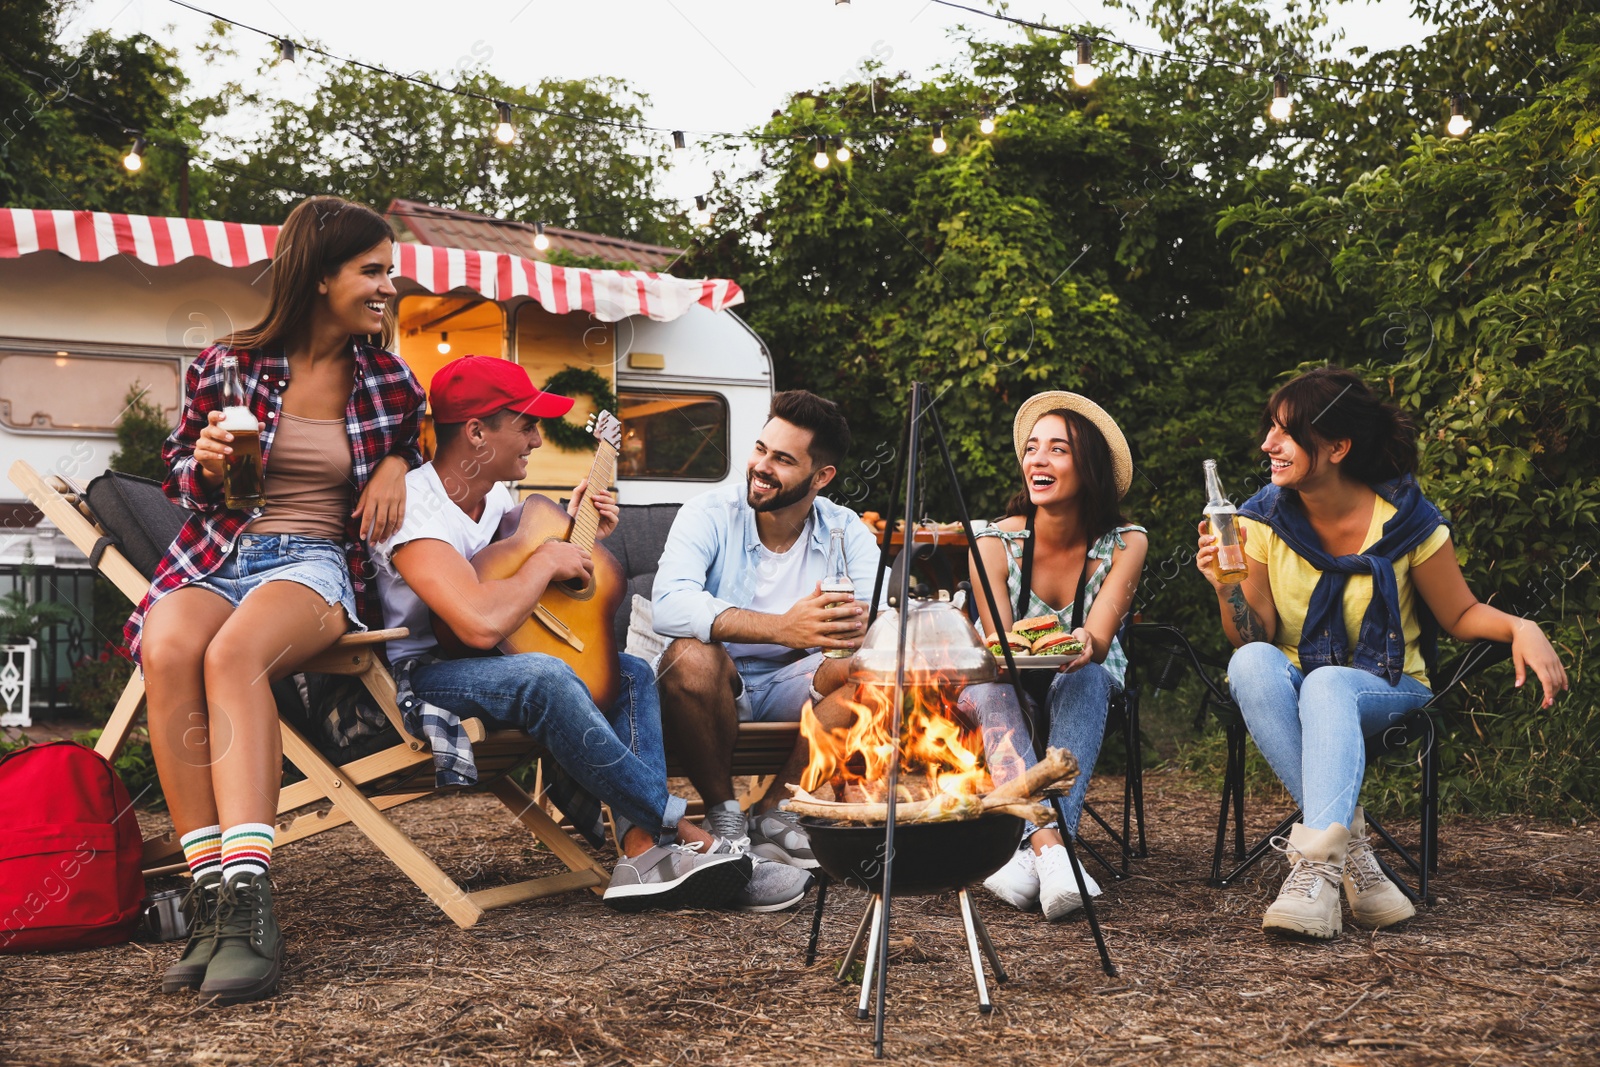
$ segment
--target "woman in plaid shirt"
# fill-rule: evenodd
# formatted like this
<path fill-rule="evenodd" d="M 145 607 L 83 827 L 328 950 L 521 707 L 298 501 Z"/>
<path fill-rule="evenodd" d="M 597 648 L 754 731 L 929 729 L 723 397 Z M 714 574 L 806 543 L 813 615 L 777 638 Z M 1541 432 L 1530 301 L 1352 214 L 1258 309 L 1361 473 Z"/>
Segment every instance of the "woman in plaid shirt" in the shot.
<path fill-rule="evenodd" d="M 145 676 L 152 746 L 163 789 L 195 880 L 187 904 L 193 932 L 179 960 L 163 977 L 164 992 L 198 987 L 203 998 L 224 1004 L 271 995 L 277 986 L 284 947 L 273 916 L 268 876 L 281 772 L 280 734 L 270 683 L 375 616 L 374 578 L 362 539 L 382 540 L 398 529 L 404 512 L 406 472 L 421 463 L 417 434 L 425 395 L 405 364 L 390 352 L 393 232 L 381 214 L 338 198 L 317 196 L 296 206 L 279 233 L 264 321 L 204 351 L 188 371 L 182 420 L 165 445 L 168 497 L 194 511 L 165 557 L 125 633 Z M 237 358 L 243 401 L 259 423 L 266 505 L 246 511 L 226 507 L 222 479 L 233 436 L 220 427 L 224 407 L 242 402 L 223 396 L 225 356 Z"/>

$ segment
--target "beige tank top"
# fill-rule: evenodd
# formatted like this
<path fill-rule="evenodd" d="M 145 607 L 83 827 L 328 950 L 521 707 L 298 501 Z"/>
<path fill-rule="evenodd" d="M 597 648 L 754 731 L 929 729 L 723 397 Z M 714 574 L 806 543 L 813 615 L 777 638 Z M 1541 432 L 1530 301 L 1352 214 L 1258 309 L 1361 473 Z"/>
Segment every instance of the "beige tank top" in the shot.
<path fill-rule="evenodd" d="M 346 522 L 350 512 L 353 462 L 344 419 L 322 420 L 305 418 L 281 412 L 265 474 L 266 509 L 245 528 L 248 534 L 289 534 L 344 541 Z"/>

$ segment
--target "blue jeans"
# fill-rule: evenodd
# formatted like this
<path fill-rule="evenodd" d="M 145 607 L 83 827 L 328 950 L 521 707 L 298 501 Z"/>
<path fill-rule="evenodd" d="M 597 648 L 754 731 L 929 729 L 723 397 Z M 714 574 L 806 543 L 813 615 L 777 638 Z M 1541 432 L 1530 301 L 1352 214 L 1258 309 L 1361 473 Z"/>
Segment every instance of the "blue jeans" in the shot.
<path fill-rule="evenodd" d="M 1072 673 L 1056 673 L 1050 682 L 1047 696 L 1048 716 L 1048 747 L 1064 748 L 1073 754 L 1080 766 L 1077 781 L 1063 801 L 1067 833 L 1076 833 L 1092 773 L 1102 742 L 1114 683 L 1102 664 L 1091 663 Z M 976 716 L 983 729 L 988 768 L 997 786 L 1017 777 L 1036 763 L 1027 717 L 1019 705 L 1013 685 L 999 682 L 972 684 L 962 691 L 957 706 Z"/>
<path fill-rule="evenodd" d="M 1383 678 L 1352 667 L 1325 666 L 1304 675 L 1275 645 L 1254 641 L 1235 650 L 1228 667 L 1230 689 L 1256 745 L 1303 812 L 1303 823 L 1308 829 L 1323 830 L 1335 824 L 1351 826 L 1366 768 L 1365 738 L 1378 733 L 1432 698 L 1428 687 L 1406 675 L 1393 687 Z"/>
<path fill-rule="evenodd" d="M 565 771 L 593 797 L 611 806 L 616 815 L 658 837 L 670 835 L 686 812 L 687 802 L 668 793 L 659 701 L 652 669 L 642 658 L 620 655 L 622 691 L 614 705 L 604 713 L 596 707 L 585 685 L 564 661 L 544 654 L 525 654 L 439 661 L 415 668 L 411 676 L 415 696 L 431 704 L 450 709 L 463 718 L 480 717 L 492 728 L 521 730 L 544 746 Z"/>

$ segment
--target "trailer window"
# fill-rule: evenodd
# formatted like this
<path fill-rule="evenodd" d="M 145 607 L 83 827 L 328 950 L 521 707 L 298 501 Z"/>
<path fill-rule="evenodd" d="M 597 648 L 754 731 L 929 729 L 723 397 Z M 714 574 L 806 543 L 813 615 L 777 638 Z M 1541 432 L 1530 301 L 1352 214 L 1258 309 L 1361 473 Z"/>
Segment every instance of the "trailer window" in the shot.
<path fill-rule="evenodd" d="M 178 361 L 170 360 L 83 356 L 66 353 L 44 354 L 0 352 L 0 424 L 17 429 L 71 432 L 112 432 L 127 405 L 130 392 L 136 390 L 175 421 L 181 394 Z"/>
<path fill-rule="evenodd" d="M 621 478 L 719 482 L 729 471 L 729 435 L 727 402 L 720 394 L 622 389 L 618 394 L 623 437 L 618 469 Z"/>

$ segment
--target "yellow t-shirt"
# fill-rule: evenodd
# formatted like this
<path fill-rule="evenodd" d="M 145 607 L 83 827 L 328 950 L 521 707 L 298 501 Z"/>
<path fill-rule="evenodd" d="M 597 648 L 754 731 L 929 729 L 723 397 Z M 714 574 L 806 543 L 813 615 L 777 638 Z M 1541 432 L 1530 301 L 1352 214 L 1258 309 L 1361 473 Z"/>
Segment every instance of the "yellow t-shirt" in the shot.
<path fill-rule="evenodd" d="M 1266 525 L 1241 516 L 1238 522 L 1248 530 L 1245 553 L 1267 567 L 1278 618 L 1276 644 L 1298 668 L 1298 649 L 1309 602 L 1322 573 L 1296 553 Z M 1449 539 L 1449 528 L 1441 524 L 1417 547 L 1394 563 L 1406 651 L 1403 673 L 1430 687 L 1420 643 L 1420 624 L 1417 617 L 1415 588 L 1409 577 L 1410 569 L 1431 557 Z M 1346 631 L 1350 644 L 1354 644 L 1372 596 L 1372 576 L 1363 574 L 1348 577 L 1343 602 Z M 1376 498 L 1372 522 L 1361 547 L 1364 552 L 1381 538 L 1384 524 L 1395 515 L 1395 507 L 1381 497 Z"/>

